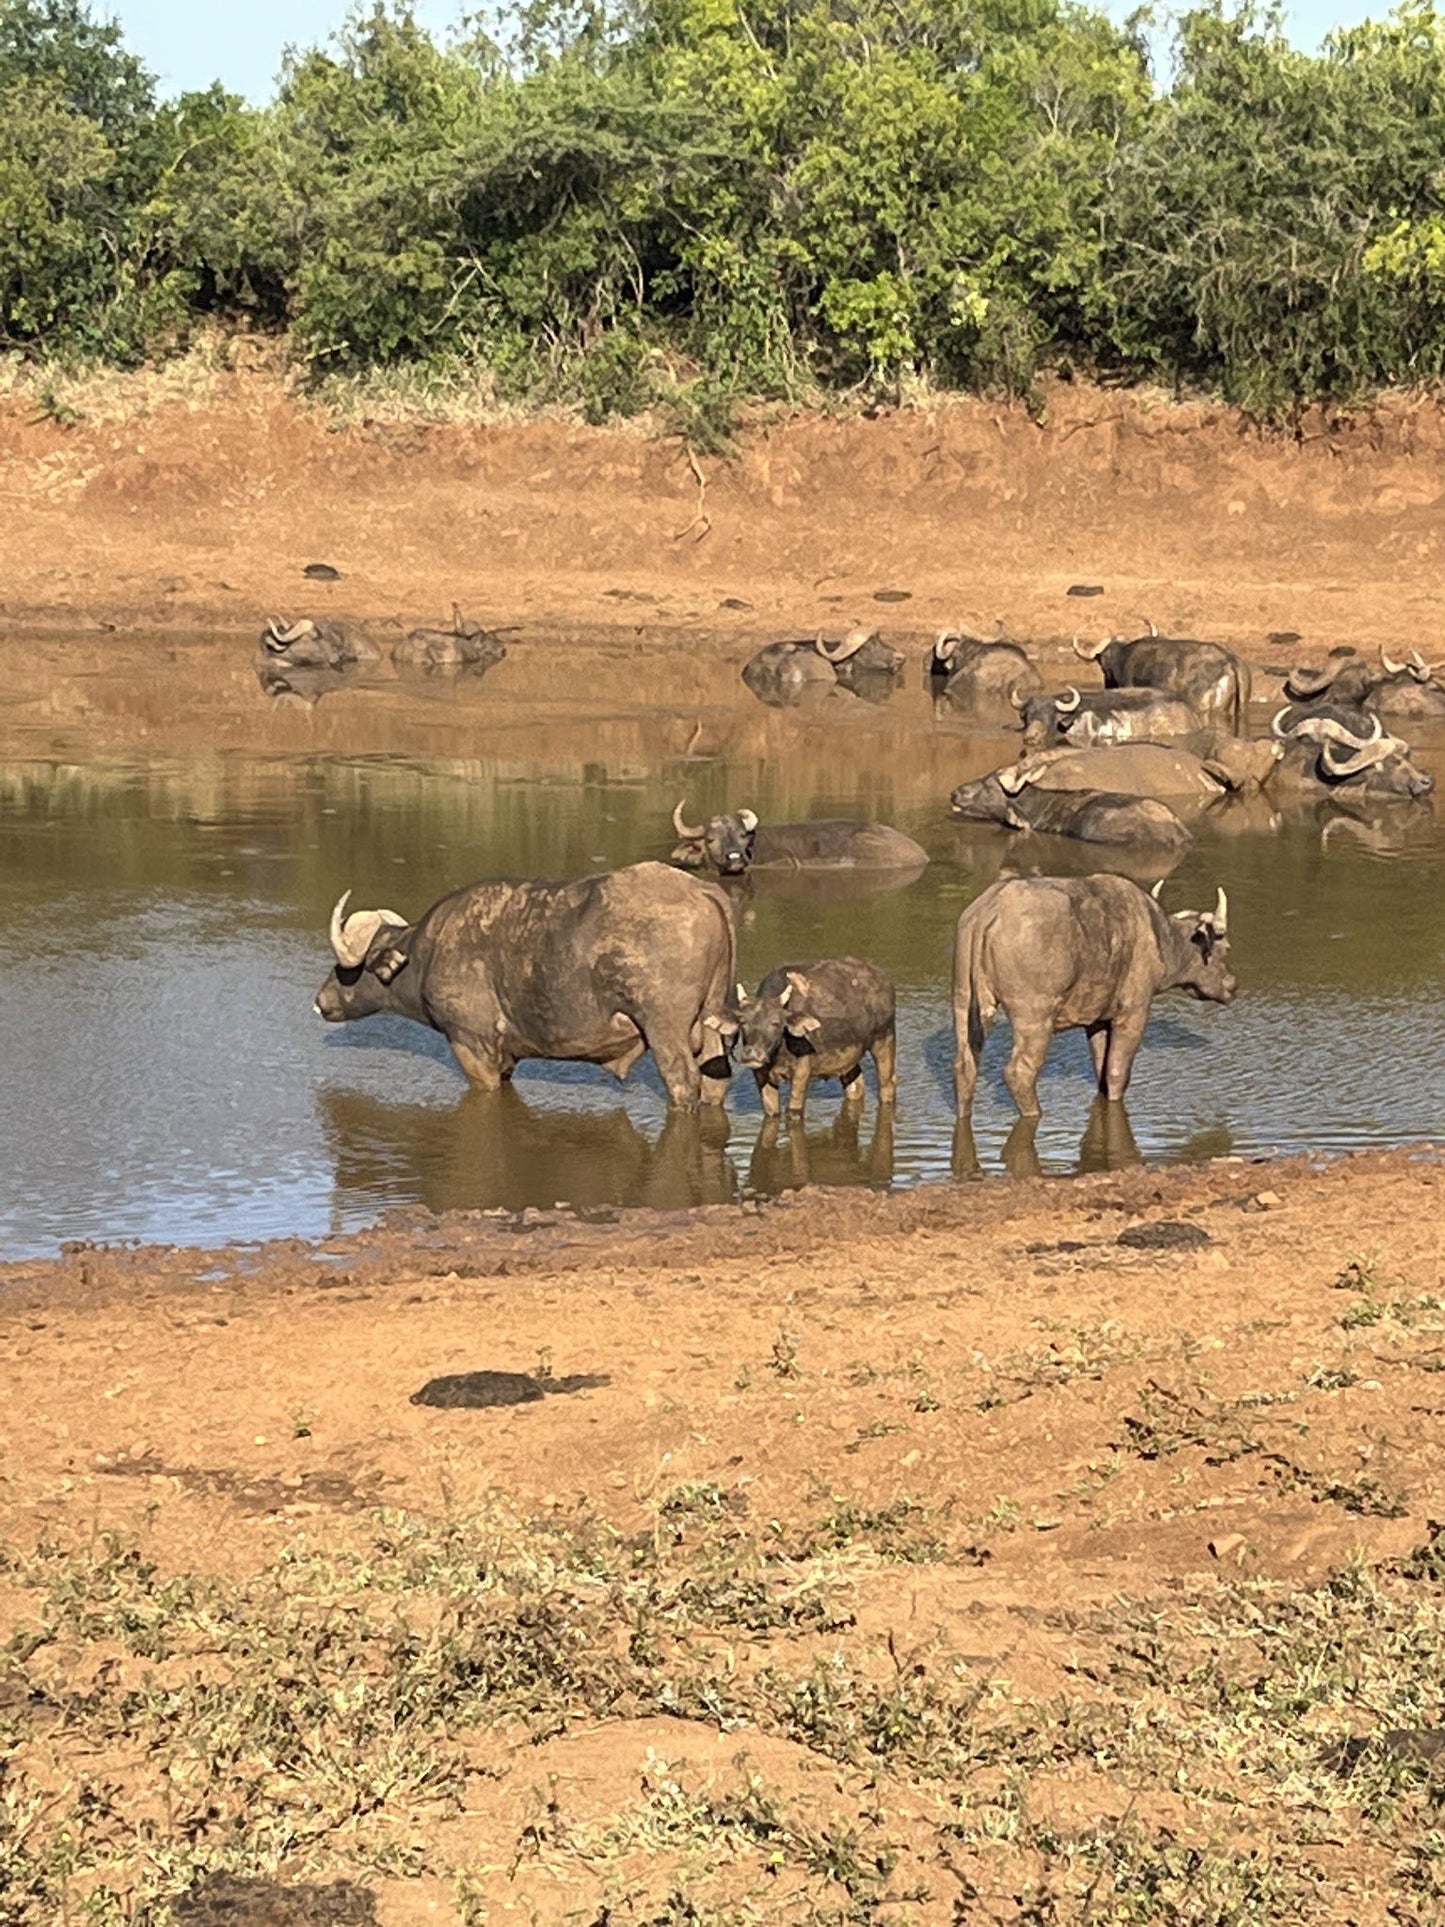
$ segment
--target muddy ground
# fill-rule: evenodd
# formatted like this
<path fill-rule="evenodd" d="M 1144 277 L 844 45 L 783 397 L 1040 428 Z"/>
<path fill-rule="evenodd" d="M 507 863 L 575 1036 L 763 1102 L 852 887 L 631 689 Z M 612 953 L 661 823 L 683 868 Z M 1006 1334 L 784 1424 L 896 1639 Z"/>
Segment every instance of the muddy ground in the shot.
<path fill-rule="evenodd" d="M 214 1252 L 85 1249 L 0 1271 L 0 1920 L 165 1923 L 797 1922 L 1432 1923 L 1445 1916 L 1441 1790 L 1445 1345 L 1440 1166 L 1426 1153 L 874 1194 L 809 1193 L 771 1207 L 672 1216 L 409 1219 L 347 1242 Z M 488 620 L 616 628 L 619 648 L 741 658 L 750 635 L 882 612 L 919 633 L 967 608 L 1059 642 L 1085 609 L 1101 629 L 1142 605 L 1162 624 L 1247 640 L 1298 629 L 1311 650 L 1438 633 L 1441 416 L 1426 402 L 1267 443 L 1220 414 L 1060 388 L 1044 423 L 980 405 L 875 421 L 785 423 L 747 443 L 733 468 L 665 444 L 568 427 L 327 431 L 262 382 L 230 381 L 198 408 L 117 424 L 0 423 L 5 614 L 92 637 L 89 670 L 52 690 L 55 728 L 108 748 L 188 753 L 210 727 L 187 703 L 93 708 L 109 625 L 247 631 L 267 608 L 414 619 L 458 599 Z M 48 694 L 45 650 L 0 643 L 31 744 Z M 343 571 L 320 588 L 298 574 L 317 558 Z"/>

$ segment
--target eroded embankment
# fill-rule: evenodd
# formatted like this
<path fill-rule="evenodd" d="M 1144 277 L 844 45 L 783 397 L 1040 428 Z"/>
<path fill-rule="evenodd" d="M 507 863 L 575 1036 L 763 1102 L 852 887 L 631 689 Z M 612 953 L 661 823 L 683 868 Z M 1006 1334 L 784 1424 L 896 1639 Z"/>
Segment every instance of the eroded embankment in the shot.
<path fill-rule="evenodd" d="M 233 372 L 135 416 L 64 426 L 14 410 L 0 418 L 0 482 L 7 508 L 0 540 L 6 616 L 66 624 L 250 626 L 262 612 L 298 610 L 411 620 L 448 609 L 453 596 L 490 621 L 618 623 L 645 636 L 659 625 L 721 632 L 808 629 L 868 614 L 928 627 L 967 611 L 1039 638 L 1150 615 L 1164 627 L 1243 640 L 1298 629 L 1311 646 L 1430 636 L 1440 627 L 1438 502 L 1445 484 L 1445 424 L 1433 397 L 1395 397 L 1354 418 L 1308 418 L 1297 434 L 1259 432 L 1222 407 L 1171 403 L 1153 394 L 1054 384 L 1040 423 L 1019 406 L 960 399 L 867 420 L 800 416 L 744 431 L 732 459 L 695 458 L 676 440 L 549 420 L 488 426 L 377 423 L 343 428 L 299 407 L 272 377 Z M 304 582 L 299 569 L 320 559 L 343 572 L 335 583 Z M 1065 596 L 1073 583 L 1103 585 L 1105 595 L 1085 603 Z M 878 590 L 907 593 L 907 604 L 877 606 Z"/>

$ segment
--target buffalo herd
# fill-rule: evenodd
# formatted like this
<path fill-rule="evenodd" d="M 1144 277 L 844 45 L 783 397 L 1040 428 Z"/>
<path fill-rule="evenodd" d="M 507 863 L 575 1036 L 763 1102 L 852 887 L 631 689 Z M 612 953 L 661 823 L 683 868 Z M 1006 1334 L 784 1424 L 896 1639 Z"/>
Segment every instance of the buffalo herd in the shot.
<path fill-rule="evenodd" d="M 472 1084 L 496 1091 L 528 1057 L 601 1064 L 621 1080 L 651 1050 L 672 1107 L 721 1106 L 735 1061 L 754 1074 L 766 1116 L 801 1119 L 812 1081 L 840 1080 L 848 1115 L 863 1105 L 863 1060 L 873 1058 L 881 1106 L 895 1102 L 895 986 L 873 963 L 851 956 L 778 964 L 751 993 L 736 980 L 735 887 L 759 871 L 850 873 L 909 882 L 930 860 L 922 845 L 887 824 L 833 818 L 775 824 L 747 807 L 689 822 L 685 798 L 674 808 L 671 862 L 646 861 L 571 882 L 485 882 L 451 893 L 414 921 L 394 911 L 334 909 L 330 932 L 335 967 L 316 997 L 316 1011 L 331 1023 L 392 1011 L 441 1031 Z M 1161 636 L 1149 631 L 1073 647 L 1103 678 L 1102 688 L 1051 690 L 1019 644 L 953 628 L 933 643 L 924 672 L 935 699 L 986 721 L 1012 716 L 1023 731 L 1020 757 L 952 790 L 953 818 L 1171 859 L 1192 843 L 1191 824 L 1229 796 L 1304 797 L 1344 809 L 1418 802 L 1434 785 L 1386 720 L 1445 716 L 1445 690 L 1418 652 L 1373 661 L 1342 651 L 1322 669 L 1291 669 L 1267 733 L 1250 736 L 1251 666 L 1222 644 Z M 954 1087 L 959 1119 L 970 1115 L 983 1040 L 996 1014 L 1008 1017 L 1013 1045 L 1003 1076 L 1023 1121 L 1038 1116 L 1037 1081 L 1050 1038 L 1068 1028 L 1086 1032 L 1101 1102 L 1123 1099 L 1155 995 L 1171 989 L 1220 1005 L 1235 998 L 1225 891 L 1209 910 L 1166 909 L 1160 895 L 1118 874 L 1004 879 L 984 890 L 959 916 L 953 955 Z M 769 643 L 743 667 L 744 684 L 767 704 L 796 703 L 805 691 L 882 698 L 905 664 L 875 631 L 854 630 L 841 639 Z M 332 622 L 276 620 L 262 633 L 259 666 L 332 673 L 375 657 L 374 648 Z M 455 614 L 451 629 L 415 629 L 392 652 L 397 663 L 423 668 L 485 667 L 506 655 L 499 639 Z"/>

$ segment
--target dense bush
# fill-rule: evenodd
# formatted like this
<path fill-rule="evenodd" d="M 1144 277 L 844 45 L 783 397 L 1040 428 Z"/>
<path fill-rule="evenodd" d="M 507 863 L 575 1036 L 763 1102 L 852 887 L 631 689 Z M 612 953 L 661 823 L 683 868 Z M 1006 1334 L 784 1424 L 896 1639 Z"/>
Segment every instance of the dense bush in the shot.
<path fill-rule="evenodd" d="M 627 0 L 534 0 L 509 19 L 501 45 L 474 31 L 441 47 L 401 7 L 359 12 L 331 47 L 290 57 L 271 104 L 257 111 L 219 89 L 162 103 L 146 70 L 79 0 L 0 0 L 0 339 L 33 353 L 128 358 L 164 351 L 205 315 L 286 332 L 316 371 L 345 373 L 399 364 L 488 371 L 504 395 L 579 400 L 597 419 L 670 397 L 701 415 L 730 396 L 908 384 L 1025 390 L 1048 364 L 1206 385 L 1264 414 L 1445 372 L 1445 24 L 1426 3 L 1338 36 L 1316 57 L 1289 47 L 1274 15 L 1203 7 L 1180 18 L 1171 85 L 1156 89 L 1141 32 L 1074 0 Z"/>

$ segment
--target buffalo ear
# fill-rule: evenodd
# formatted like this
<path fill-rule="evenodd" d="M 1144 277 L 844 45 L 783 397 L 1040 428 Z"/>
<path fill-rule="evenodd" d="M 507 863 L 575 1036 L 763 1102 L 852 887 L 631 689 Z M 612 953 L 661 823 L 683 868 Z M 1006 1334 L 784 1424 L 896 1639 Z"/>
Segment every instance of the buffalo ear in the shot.
<path fill-rule="evenodd" d="M 737 1036 L 740 1028 L 738 1021 L 733 1017 L 725 1015 L 711 1015 L 704 1019 L 704 1028 L 713 1030 L 720 1038 L 729 1040 Z"/>
<path fill-rule="evenodd" d="M 816 1034 L 821 1028 L 820 1020 L 816 1017 L 811 1015 L 804 1015 L 786 1025 L 791 1035 L 810 1036 Z"/>
<path fill-rule="evenodd" d="M 380 953 L 375 959 L 369 962 L 368 967 L 381 983 L 389 986 L 400 972 L 404 969 L 409 961 L 407 953 L 397 948 L 388 948 Z"/>

